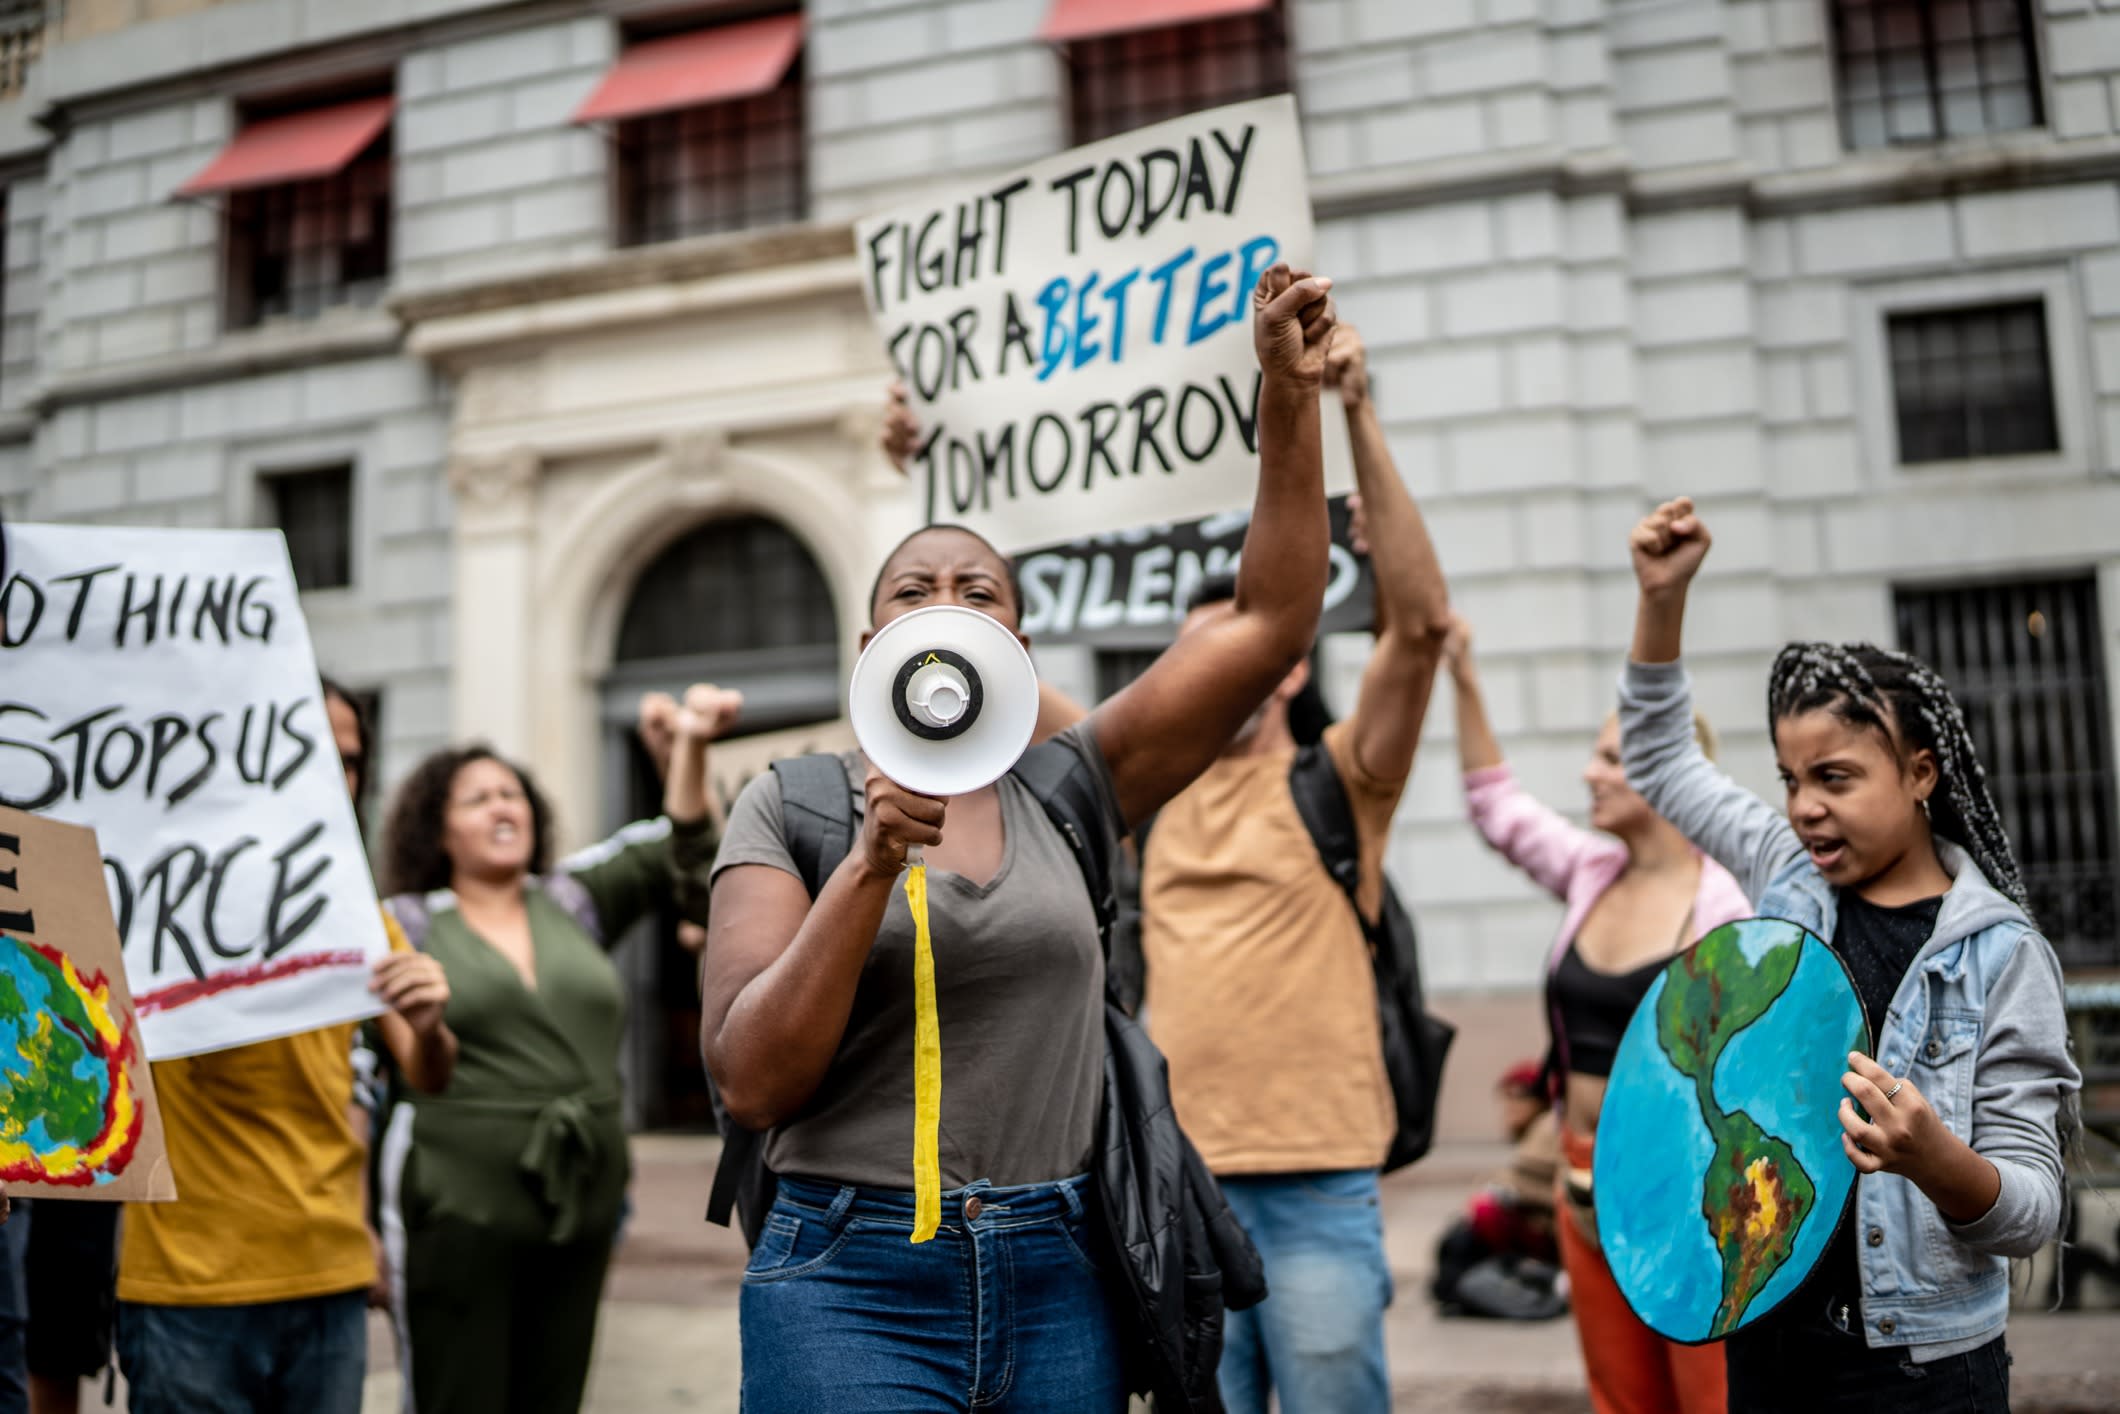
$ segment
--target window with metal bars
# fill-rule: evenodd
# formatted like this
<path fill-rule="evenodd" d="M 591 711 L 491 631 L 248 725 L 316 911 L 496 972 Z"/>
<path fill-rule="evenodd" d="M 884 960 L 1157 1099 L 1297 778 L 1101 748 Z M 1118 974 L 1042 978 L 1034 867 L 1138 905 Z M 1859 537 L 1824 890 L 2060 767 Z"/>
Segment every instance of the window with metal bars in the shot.
<path fill-rule="evenodd" d="M 1068 45 L 1072 133 L 1077 145 L 1192 112 L 1284 92 L 1289 88 L 1287 32 L 1279 4 L 1256 13 L 1075 41 Z"/>
<path fill-rule="evenodd" d="M 2060 447 L 2043 301 L 2029 301 L 1888 316 L 1887 331 L 1900 462 L 1906 464 L 2052 452 Z"/>
<path fill-rule="evenodd" d="M 615 658 L 628 661 L 705 653 L 737 653 L 837 643 L 838 627 L 829 586 L 806 546 L 782 525 L 761 517 L 741 517 L 711 521 L 672 544 L 642 575 L 621 622 Z"/>
<path fill-rule="evenodd" d="M 2037 127 L 2044 121 L 2028 0 L 1834 0 L 1832 7 L 1843 145 L 1852 151 Z"/>
<path fill-rule="evenodd" d="M 226 206 L 228 269 L 227 324 L 234 329 L 277 318 L 310 318 L 331 307 L 377 304 L 386 290 L 391 265 L 392 185 L 392 140 L 387 127 L 374 144 L 333 176 L 231 193 Z"/>
<path fill-rule="evenodd" d="M 284 535 L 299 591 L 308 591 L 349 587 L 353 581 L 352 526 L 353 496 L 353 469 L 348 464 L 306 470 L 269 473 L 262 480 L 271 521 Z"/>
<path fill-rule="evenodd" d="M 2113 733 L 2094 575 L 1960 586 L 1903 588 L 1894 594 L 1900 646 L 1929 662 L 1948 682 L 1962 710 L 2027 883 L 2032 913 L 2065 962 L 2075 967 L 2120 965 L 2120 823 L 2116 823 Z"/>
<path fill-rule="evenodd" d="M 617 137 L 621 244 L 644 245 L 721 232 L 796 222 L 806 217 L 807 203 L 802 65 L 799 59 L 776 88 L 752 97 L 652 115 L 618 124 Z"/>

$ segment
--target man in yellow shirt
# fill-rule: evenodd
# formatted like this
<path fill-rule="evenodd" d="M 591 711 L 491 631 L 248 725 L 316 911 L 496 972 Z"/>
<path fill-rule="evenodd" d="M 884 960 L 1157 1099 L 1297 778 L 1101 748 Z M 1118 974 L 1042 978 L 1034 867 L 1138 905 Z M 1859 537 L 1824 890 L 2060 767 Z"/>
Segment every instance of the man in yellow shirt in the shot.
<path fill-rule="evenodd" d="M 1368 939 L 1345 891 L 1325 867 L 1288 784 L 1300 742 L 1291 707 L 1324 716 L 1306 665 L 1298 667 L 1214 765 L 1160 812 L 1146 842 L 1141 895 L 1147 1026 L 1167 1058 L 1175 1112 L 1263 1256 L 1270 1296 L 1260 1306 L 1229 1315 L 1219 1382 L 1230 1414 L 1264 1414 L 1275 1395 L 1284 1414 L 1382 1414 L 1391 1406 L 1381 1321 L 1392 1290 L 1379 1217 L 1378 1177 L 1398 1120 L 1384 1059 Z M 1335 333 L 1326 374 L 1344 402 L 1377 594 L 1376 642 L 1351 719 L 1325 728 L 1321 739 L 1347 797 L 1359 847 L 1358 907 L 1373 922 L 1383 902 L 1383 846 L 1413 759 L 1450 616 L 1443 575 L 1417 507 L 1393 464 L 1372 399 L 1360 336 L 1344 322 Z M 1227 611 L 1235 581 L 1225 576 L 1202 583 L 1181 633 Z"/>
<path fill-rule="evenodd" d="M 282 1409 L 310 1414 L 358 1414 L 366 1363 L 366 1299 L 378 1272 L 364 1209 L 366 1146 L 356 1126 L 352 1053 L 356 1026 L 346 1024 L 215 1053 L 156 1063 L 152 1070 L 180 1201 L 129 1207 L 123 1228 L 118 1279 L 118 1346 L 134 1414 L 196 1414 L 200 1411 Z M 393 953 L 376 965 L 372 987 L 390 1008 L 377 1024 L 410 1085 L 430 1093 L 447 1086 L 457 1046 L 443 1019 L 450 991 L 438 961 L 413 950 L 386 915 Z M 349 696 L 327 688 L 326 704 L 354 798 L 366 767 L 366 727 Z"/>

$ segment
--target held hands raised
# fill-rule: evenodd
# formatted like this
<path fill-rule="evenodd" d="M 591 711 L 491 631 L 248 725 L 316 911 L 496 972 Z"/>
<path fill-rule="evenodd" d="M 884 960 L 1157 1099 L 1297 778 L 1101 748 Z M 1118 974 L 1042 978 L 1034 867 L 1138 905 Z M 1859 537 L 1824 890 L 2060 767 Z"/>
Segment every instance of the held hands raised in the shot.
<path fill-rule="evenodd" d="M 1370 388 L 1364 341 L 1355 326 L 1342 322 L 1333 333 L 1327 354 L 1324 376 L 1326 386 L 1336 388 L 1346 409 L 1354 411 L 1369 400 Z M 1357 553 L 1367 553 L 1359 547 Z"/>
<path fill-rule="evenodd" d="M 1633 564 L 1642 595 L 1653 598 L 1682 595 L 1700 567 L 1713 541 L 1704 522 L 1696 513 L 1691 498 L 1681 497 L 1663 503 L 1636 525 L 1630 537 Z"/>
<path fill-rule="evenodd" d="M 1463 683 L 1474 670 L 1473 632 L 1468 621 L 1460 614 L 1452 613 L 1442 646 L 1443 661 L 1454 681 Z"/>
<path fill-rule="evenodd" d="M 907 791 L 870 766 L 865 783 L 865 805 L 859 858 L 868 873 L 881 878 L 893 878 L 905 868 L 909 847 L 940 845 L 947 804 L 944 800 Z"/>
<path fill-rule="evenodd" d="M 910 407 L 908 390 L 902 381 L 892 381 L 887 390 L 887 401 L 881 437 L 882 448 L 894 467 L 902 474 L 906 472 L 909 461 L 919 449 L 922 429 L 919 419 Z"/>
<path fill-rule="evenodd" d="M 1318 386 L 1322 381 L 1337 319 L 1329 296 L 1332 280 L 1293 270 L 1283 262 L 1266 271 L 1253 291 L 1254 343 L 1261 369 L 1268 378 Z"/>

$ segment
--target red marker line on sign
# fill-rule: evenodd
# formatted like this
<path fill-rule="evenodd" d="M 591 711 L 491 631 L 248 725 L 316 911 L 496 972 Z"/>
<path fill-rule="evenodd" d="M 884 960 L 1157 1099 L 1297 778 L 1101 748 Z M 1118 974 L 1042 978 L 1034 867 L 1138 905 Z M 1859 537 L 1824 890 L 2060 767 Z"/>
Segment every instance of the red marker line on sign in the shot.
<path fill-rule="evenodd" d="M 253 986 L 324 967 L 361 966 L 366 958 L 360 951 L 342 950 L 268 961 L 220 972 L 206 978 L 185 981 L 135 996 L 134 1011 L 143 1016 L 173 1009 L 226 991 Z"/>

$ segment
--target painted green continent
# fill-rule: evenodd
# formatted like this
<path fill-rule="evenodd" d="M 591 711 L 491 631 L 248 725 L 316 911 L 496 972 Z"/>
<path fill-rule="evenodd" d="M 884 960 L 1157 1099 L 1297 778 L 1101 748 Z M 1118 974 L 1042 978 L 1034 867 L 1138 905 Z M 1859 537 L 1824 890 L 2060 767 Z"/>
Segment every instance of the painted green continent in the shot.
<path fill-rule="evenodd" d="M 0 1034 L 12 1039 L 12 1053 L 0 1057 L 0 1133 L 20 1137 L 40 1118 L 48 1141 L 55 1145 L 87 1145 L 101 1132 L 104 1118 L 104 1071 L 100 1065 L 84 1066 L 95 1031 L 82 1003 L 54 964 L 32 949 L 11 940 L 0 940 Z"/>
<path fill-rule="evenodd" d="M 1800 940 L 1770 948 L 1755 962 L 1745 956 L 1736 929 L 1715 929 L 1668 972 L 1657 1009 L 1658 1039 L 1676 1068 L 1693 1080 L 1697 1101 L 1715 1149 L 1703 1181 L 1702 1210 L 1723 1267 L 1722 1295 L 1709 1335 L 1721 1337 L 1738 1327 L 1750 1303 L 1790 1257 L 1797 1235 L 1815 1205 L 1815 1187 L 1787 1144 L 1764 1130 L 1743 1110 L 1725 1112 L 1713 1094 L 1713 1075 L 1723 1051 L 1738 1034 L 1765 1016 L 1789 985 L 1802 952 Z"/>

